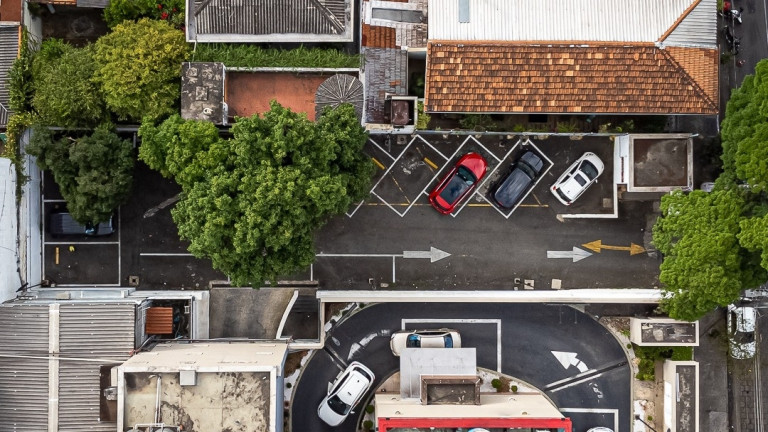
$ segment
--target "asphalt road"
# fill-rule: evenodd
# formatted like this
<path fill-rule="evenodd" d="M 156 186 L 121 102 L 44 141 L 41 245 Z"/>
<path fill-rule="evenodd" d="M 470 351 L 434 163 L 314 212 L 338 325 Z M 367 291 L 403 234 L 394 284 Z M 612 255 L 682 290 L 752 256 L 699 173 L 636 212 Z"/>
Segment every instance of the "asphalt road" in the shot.
<path fill-rule="evenodd" d="M 527 382 L 544 391 L 565 414 L 573 419 L 574 431 L 581 432 L 598 425 L 609 426 L 620 432 L 629 431 L 631 412 L 631 374 L 623 349 L 612 335 L 591 317 L 568 306 L 513 304 L 392 304 L 367 306 L 335 326 L 328 336 L 325 349 L 316 351 L 303 368 L 301 377 L 296 386 L 291 408 L 292 431 L 354 431 L 367 402 L 362 402 L 341 426 L 332 429 L 316 417 L 317 406 L 326 393 L 328 383 L 352 361 L 361 361 L 376 374 L 376 387 L 399 368 L 398 358 L 392 355 L 388 345 L 391 332 L 402 329 L 453 327 L 462 333 L 462 346 L 477 348 L 477 366 L 499 371 Z M 575 353 L 577 361 L 566 370 L 552 351 Z M 588 369 L 583 374 L 577 366 Z M 419 320 L 432 320 L 426 324 Z"/>
<path fill-rule="evenodd" d="M 378 159 L 396 167 L 386 172 L 378 169 L 373 196 L 347 216 L 333 218 L 317 235 L 316 248 L 318 255 L 312 269 L 302 277 L 319 280 L 323 289 L 358 289 L 391 287 L 423 289 L 522 289 L 526 279 L 532 281 L 533 289 L 551 289 L 560 280 L 560 288 L 650 288 L 657 285 L 659 259 L 646 252 L 630 255 L 629 247 L 634 244 L 648 248 L 646 232 L 653 217 L 652 201 L 620 201 L 618 219 L 559 219 L 558 215 L 565 213 L 599 213 L 604 199 L 612 199 L 615 186 L 612 181 L 613 145 L 609 138 L 597 137 L 576 141 L 554 137 L 533 142 L 544 157 L 552 159 L 553 165 L 513 214 L 502 212 L 487 201 L 483 192 L 515 159 L 514 139 L 499 143 L 499 137 L 483 136 L 478 143 L 462 144 L 462 136 L 449 145 L 438 137 L 428 136 L 435 148 L 418 141 L 407 148 L 392 146 L 391 152 L 395 161 L 368 146 L 366 150 Z M 439 214 L 428 203 L 427 194 L 447 170 L 441 168 L 452 165 L 466 151 L 481 151 L 489 162 L 489 178 L 479 184 L 478 191 L 455 211 L 453 217 Z M 606 171 L 573 206 L 567 207 L 558 202 L 547 189 L 567 167 L 586 151 L 596 152 L 606 164 Z M 433 247 L 451 255 L 437 261 L 403 258 L 404 251 L 429 252 Z M 589 255 L 578 263 L 566 258 L 548 258 L 548 251 L 572 252 L 575 246 Z M 598 240 L 609 248 L 595 254 L 583 245 Z M 414 155 L 412 163 L 402 165 L 399 153 Z M 432 169 L 422 159 L 427 160 L 437 167 Z"/>

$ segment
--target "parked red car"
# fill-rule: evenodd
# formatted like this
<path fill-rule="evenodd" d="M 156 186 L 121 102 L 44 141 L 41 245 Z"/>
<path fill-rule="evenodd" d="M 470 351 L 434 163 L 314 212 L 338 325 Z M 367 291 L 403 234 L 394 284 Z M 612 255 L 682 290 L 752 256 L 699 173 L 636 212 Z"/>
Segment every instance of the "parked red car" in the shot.
<path fill-rule="evenodd" d="M 468 195 L 475 188 L 477 184 L 484 176 L 487 170 L 487 162 L 479 153 L 468 153 L 461 157 L 457 163 L 451 170 L 440 182 L 429 195 L 429 200 L 432 206 L 439 212 L 443 214 L 448 214 L 452 213 L 458 203 Z"/>

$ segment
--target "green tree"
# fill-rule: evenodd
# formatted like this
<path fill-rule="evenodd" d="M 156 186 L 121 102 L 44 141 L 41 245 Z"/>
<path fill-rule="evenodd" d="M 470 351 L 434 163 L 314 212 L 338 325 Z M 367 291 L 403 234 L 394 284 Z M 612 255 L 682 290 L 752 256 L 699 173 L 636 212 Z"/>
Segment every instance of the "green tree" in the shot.
<path fill-rule="evenodd" d="M 653 236 L 654 244 L 664 255 L 660 275 L 662 290 L 668 293 L 661 304 L 671 317 L 686 320 L 695 320 L 718 306 L 724 306 L 736 300 L 743 289 L 750 288 L 765 280 L 767 272 L 759 267 L 759 257 L 743 249 L 737 239 L 743 214 L 748 207 L 737 189 L 712 191 L 711 193 L 696 190 L 688 194 L 679 191 L 661 198 L 661 216 L 654 225 Z"/>
<path fill-rule="evenodd" d="M 142 140 L 142 144 L 139 149 L 139 159 L 143 161 L 151 168 L 161 173 L 164 177 L 173 178 L 182 186 L 188 186 L 204 178 L 204 173 L 215 167 L 206 165 L 207 159 L 201 158 L 214 144 L 221 140 L 218 129 L 213 123 L 201 121 L 185 121 L 178 114 L 174 114 L 156 127 L 150 119 L 145 119 L 138 132 Z"/>
<path fill-rule="evenodd" d="M 724 173 L 728 179 L 734 181 L 738 179 L 750 185 L 752 191 L 756 193 L 768 190 L 768 127 L 768 106 L 765 102 L 768 98 L 768 60 L 762 60 L 757 64 L 754 75 L 747 76 L 740 87 L 733 91 L 726 107 L 726 116 L 722 124 L 722 133 Z"/>
<path fill-rule="evenodd" d="M 343 213 L 353 201 L 361 199 L 370 181 L 373 163 L 360 152 L 367 138 L 351 106 L 328 112 L 316 123 L 273 102 L 270 110 L 261 117 L 240 118 L 232 128 L 232 139 L 197 138 L 193 132 L 203 129 L 197 122 L 185 122 L 173 117 L 157 127 L 144 123 L 141 136 L 151 148 L 140 151 L 144 160 L 178 179 L 183 189 L 182 198 L 171 213 L 182 237 L 190 242 L 189 251 L 199 257 L 210 257 L 214 267 L 229 275 L 234 284 L 256 286 L 307 267 L 314 259 L 313 235 L 332 215 Z"/>
<path fill-rule="evenodd" d="M 108 108 L 116 114 L 120 120 L 130 120 L 139 121 L 145 116 L 151 119 L 159 119 L 177 112 L 180 86 L 181 63 L 189 56 L 189 48 L 184 39 L 184 34 L 164 21 L 156 21 L 145 18 L 136 22 L 126 21 L 116 26 L 111 33 L 98 39 L 95 46 L 96 73 L 94 79 L 99 83 Z"/>
<path fill-rule="evenodd" d="M 103 121 L 106 113 L 102 97 L 98 86 L 92 81 L 95 69 L 92 56 L 93 52 L 92 47 L 78 48 L 68 45 L 56 45 L 56 49 L 45 51 L 51 54 L 58 52 L 58 56 L 37 56 L 36 63 L 46 62 L 37 66 L 38 74 L 35 78 L 34 85 L 35 91 L 32 100 L 32 104 L 43 122 L 50 125 L 66 127 L 92 127 Z"/>
<path fill-rule="evenodd" d="M 51 172 L 74 219 L 81 223 L 97 223 L 108 219 L 119 205 L 128 197 L 132 184 L 132 173 L 134 161 L 132 144 L 128 140 L 120 139 L 106 124 L 96 128 L 91 135 L 75 138 L 68 136 L 57 138 L 47 128 L 38 126 L 33 129 L 33 134 L 26 151 L 37 158 L 40 167 Z"/>

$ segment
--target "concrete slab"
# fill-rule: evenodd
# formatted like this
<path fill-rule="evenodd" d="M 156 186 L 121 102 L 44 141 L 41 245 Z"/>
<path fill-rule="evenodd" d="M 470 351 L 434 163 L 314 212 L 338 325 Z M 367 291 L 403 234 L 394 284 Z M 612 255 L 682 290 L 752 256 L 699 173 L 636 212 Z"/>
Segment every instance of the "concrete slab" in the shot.
<path fill-rule="evenodd" d="M 210 293 L 210 338 L 237 338 L 270 339 L 276 338 L 279 325 L 284 311 L 289 304 L 294 292 L 293 288 L 263 288 L 259 289 L 245 288 L 211 288 Z"/>

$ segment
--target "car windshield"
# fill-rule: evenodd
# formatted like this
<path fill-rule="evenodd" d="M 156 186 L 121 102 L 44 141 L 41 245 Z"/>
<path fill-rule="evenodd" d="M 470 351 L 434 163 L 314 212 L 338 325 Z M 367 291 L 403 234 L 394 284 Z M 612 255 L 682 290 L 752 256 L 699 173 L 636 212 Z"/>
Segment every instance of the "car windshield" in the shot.
<path fill-rule="evenodd" d="M 336 413 L 343 416 L 348 414 L 351 408 L 352 407 L 345 403 L 336 395 L 335 395 L 328 399 L 328 406 Z"/>
<path fill-rule="evenodd" d="M 555 190 L 558 195 L 566 202 L 571 202 L 571 198 L 567 197 L 559 188 Z"/>
<path fill-rule="evenodd" d="M 415 334 L 412 334 L 407 337 L 406 343 L 406 347 L 411 348 L 419 348 L 421 344 L 420 343 L 420 336 Z"/>
<path fill-rule="evenodd" d="M 584 174 L 590 181 L 594 179 L 598 176 L 598 171 L 596 167 L 590 162 L 586 160 L 582 162 L 581 169 L 580 169 Z"/>
<path fill-rule="evenodd" d="M 447 203 L 452 203 L 456 201 L 473 185 L 476 180 L 475 176 L 465 167 L 461 166 L 445 187 L 439 196 Z"/>
<path fill-rule="evenodd" d="M 444 346 L 447 348 L 452 348 L 453 346 L 452 336 L 449 334 L 445 336 L 444 337 Z"/>

